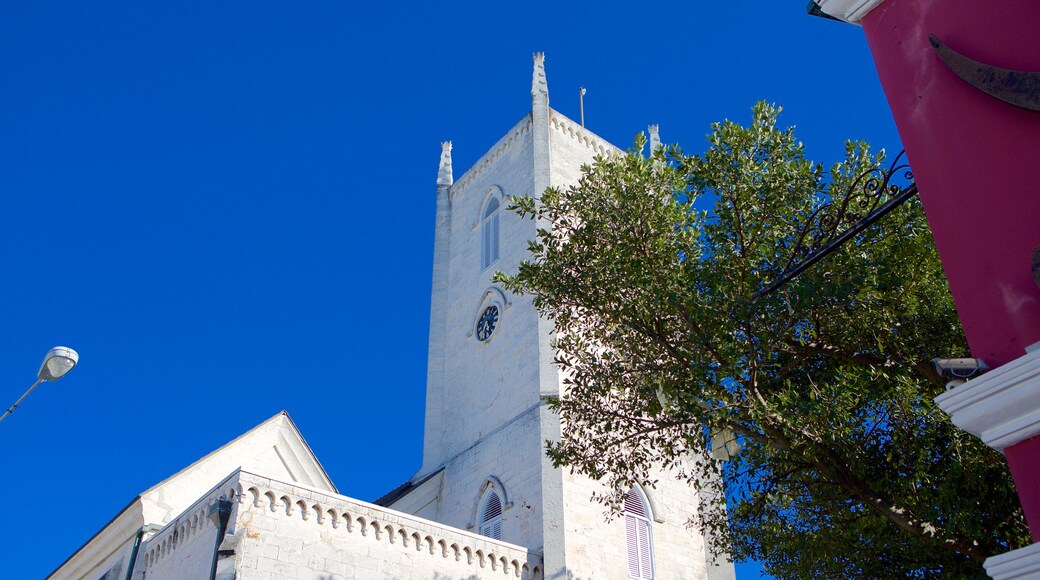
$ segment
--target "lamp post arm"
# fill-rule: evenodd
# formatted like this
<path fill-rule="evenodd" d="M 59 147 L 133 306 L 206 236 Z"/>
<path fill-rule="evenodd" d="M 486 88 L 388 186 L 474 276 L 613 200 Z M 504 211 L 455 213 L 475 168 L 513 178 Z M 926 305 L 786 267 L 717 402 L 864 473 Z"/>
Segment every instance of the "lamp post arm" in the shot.
<path fill-rule="evenodd" d="M 10 408 L 6 410 L 2 416 L 0 416 L 0 422 L 13 412 L 24 399 L 41 383 L 45 381 L 41 378 L 36 381 Z"/>

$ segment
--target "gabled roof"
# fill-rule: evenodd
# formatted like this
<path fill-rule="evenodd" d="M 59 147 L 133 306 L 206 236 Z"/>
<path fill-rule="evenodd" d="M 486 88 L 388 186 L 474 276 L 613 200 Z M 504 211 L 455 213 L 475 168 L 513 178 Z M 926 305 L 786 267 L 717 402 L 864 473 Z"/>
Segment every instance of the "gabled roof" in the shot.
<path fill-rule="evenodd" d="M 101 575 L 120 561 L 124 552 L 129 550 L 138 531 L 147 524 L 165 524 L 178 515 L 236 469 L 242 468 L 288 482 L 296 482 L 327 492 L 338 493 L 337 489 L 287 413 L 282 411 L 137 496 L 126 507 L 50 575 L 55 578 L 78 578 Z"/>
<path fill-rule="evenodd" d="M 190 496 L 188 506 L 214 484 L 237 468 L 241 468 L 277 477 L 285 481 L 294 481 L 313 487 L 337 493 L 337 489 L 286 411 L 282 411 L 147 490 L 141 496 L 146 496 L 161 489 L 168 493 L 171 487 L 181 487 L 196 488 L 191 483 L 202 475 L 212 473 Z"/>

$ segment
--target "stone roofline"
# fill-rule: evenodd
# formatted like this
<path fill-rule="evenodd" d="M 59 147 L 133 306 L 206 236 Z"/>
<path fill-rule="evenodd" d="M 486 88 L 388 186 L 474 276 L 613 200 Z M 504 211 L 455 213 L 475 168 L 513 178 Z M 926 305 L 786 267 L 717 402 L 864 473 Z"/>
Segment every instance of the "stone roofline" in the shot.
<path fill-rule="evenodd" d="M 605 139 L 597 135 L 561 113 L 550 108 L 550 124 L 557 132 L 580 142 L 586 147 L 595 151 L 598 156 L 612 156 L 621 154 L 625 152 Z"/>
<path fill-rule="evenodd" d="M 532 121 L 532 114 L 528 113 L 493 146 L 470 167 L 451 187 L 451 198 L 457 192 L 463 190 L 474 180 L 488 169 L 496 159 L 502 155 L 514 142 L 530 130 Z M 623 154 L 622 150 L 554 109 L 549 108 L 550 118 L 550 127 L 559 135 L 576 140 L 586 147 L 595 151 L 596 155 L 609 156 Z"/>
<path fill-rule="evenodd" d="M 146 570 L 160 562 L 198 533 L 214 539 L 217 527 L 207 515 L 211 507 L 222 499 L 232 500 L 233 509 L 227 532 L 230 536 L 236 532 L 239 506 L 248 502 L 278 517 L 297 518 L 334 529 L 342 529 L 344 534 L 360 534 L 405 550 L 418 551 L 466 562 L 476 570 L 489 568 L 510 577 L 540 579 L 542 572 L 541 555 L 521 547 L 351 498 L 295 483 L 288 483 L 238 469 L 148 540 L 138 566 Z"/>
<path fill-rule="evenodd" d="M 478 176 L 484 172 L 491 164 L 496 159 L 531 128 L 532 114 L 528 113 L 466 171 L 451 187 L 451 197 L 454 197 L 455 193 L 464 189 Z"/>

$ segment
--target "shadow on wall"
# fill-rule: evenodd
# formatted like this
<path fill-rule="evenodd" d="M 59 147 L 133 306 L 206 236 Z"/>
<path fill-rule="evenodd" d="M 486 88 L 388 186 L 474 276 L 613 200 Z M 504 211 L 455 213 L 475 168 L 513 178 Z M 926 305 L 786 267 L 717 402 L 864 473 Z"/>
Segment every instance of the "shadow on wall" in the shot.
<path fill-rule="evenodd" d="M 477 575 L 470 575 L 466 577 L 455 577 L 441 574 L 435 572 L 431 579 L 432 580 L 481 580 Z M 345 577 L 334 575 L 329 575 L 325 576 L 317 576 L 317 580 L 344 580 Z"/>
<path fill-rule="evenodd" d="M 480 580 L 480 577 L 476 575 L 471 575 L 464 577 L 456 577 L 435 572 L 431 578 L 431 580 Z M 328 575 L 319 575 L 316 580 L 345 580 L 345 577 L 332 574 Z M 566 574 L 566 580 L 582 580 L 582 578 L 573 574 L 569 570 Z M 555 578 L 562 578 L 563 574 L 552 577 Z"/>
<path fill-rule="evenodd" d="M 546 575 L 543 580 L 583 580 L 583 578 L 574 574 L 574 572 L 567 570 L 565 573 L 563 572 L 551 575 Z"/>

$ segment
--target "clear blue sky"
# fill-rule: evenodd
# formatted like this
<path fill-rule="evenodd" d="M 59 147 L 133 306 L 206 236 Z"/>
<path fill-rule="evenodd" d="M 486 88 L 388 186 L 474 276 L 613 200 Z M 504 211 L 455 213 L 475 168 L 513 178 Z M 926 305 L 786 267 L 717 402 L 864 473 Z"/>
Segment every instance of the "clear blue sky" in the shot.
<path fill-rule="evenodd" d="M 552 107 L 577 120 L 579 85 L 585 85 L 588 128 L 625 149 L 648 123 L 660 123 L 663 140 L 700 152 L 711 122 L 725 118 L 747 122 L 751 105 L 760 98 L 779 103 L 816 160 L 836 161 L 848 137 L 899 150 L 898 139 L 860 28 L 805 15 L 804 0 L 731 2 L 428 2 L 408 4 L 254 0 L 219 2 L 7 2 L 0 20 L 0 403 L 5 409 L 31 384 L 43 354 L 54 344 L 80 351 L 81 365 L 59 383 L 45 384 L 1 425 L 0 532 L 6 578 L 37 578 L 52 570 L 139 493 L 284 408 L 288 411 L 344 494 L 371 501 L 410 477 L 420 464 L 437 162 L 442 140 L 452 140 L 457 177 L 530 109 L 531 53 L 544 50 Z M 752 566 L 741 570 L 742 579 L 757 576 Z"/>

